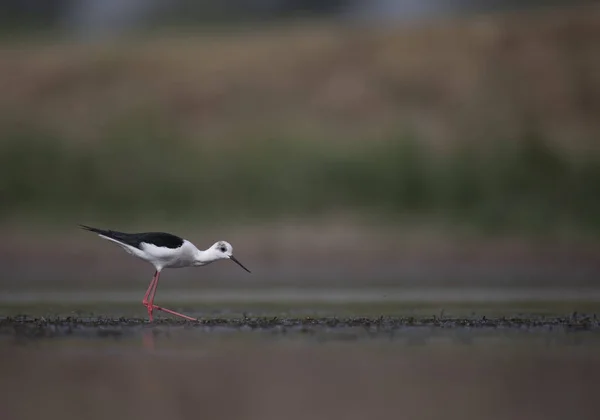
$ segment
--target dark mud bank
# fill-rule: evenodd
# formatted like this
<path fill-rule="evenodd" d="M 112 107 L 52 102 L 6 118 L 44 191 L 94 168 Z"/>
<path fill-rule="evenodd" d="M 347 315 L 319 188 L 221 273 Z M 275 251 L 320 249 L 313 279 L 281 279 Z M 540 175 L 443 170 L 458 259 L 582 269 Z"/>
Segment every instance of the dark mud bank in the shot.
<path fill-rule="evenodd" d="M 347 338 L 433 335 L 439 334 L 452 333 L 464 336 L 477 333 L 570 333 L 585 332 L 600 336 L 600 318 L 596 315 L 580 315 L 575 313 L 567 316 L 549 317 L 536 316 L 488 318 L 484 316 L 467 318 L 423 317 L 377 317 L 319 318 L 305 317 L 301 318 L 271 317 L 209 318 L 196 322 L 167 319 L 158 319 L 151 323 L 140 318 L 64 317 L 49 318 L 21 316 L 0 318 L 0 337 L 30 338 L 77 337 L 121 337 L 139 334 L 144 331 L 151 330 L 158 334 L 176 331 L 203 333 L 246 332 L 262 332 L 274 334 L 282 334 L 295 333 L 319 336 L 334 336 L 342 333 Z"/>

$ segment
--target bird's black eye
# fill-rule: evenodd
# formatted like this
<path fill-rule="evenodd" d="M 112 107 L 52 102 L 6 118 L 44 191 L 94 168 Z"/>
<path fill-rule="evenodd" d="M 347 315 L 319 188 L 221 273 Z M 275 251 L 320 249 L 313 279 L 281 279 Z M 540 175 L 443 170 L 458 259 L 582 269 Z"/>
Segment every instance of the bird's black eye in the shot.
<path fill-rule="evenodd" d="M 226 247 L 222 246 L 220 249 L 221 252 L 225 253 L 226 251 Z"/>

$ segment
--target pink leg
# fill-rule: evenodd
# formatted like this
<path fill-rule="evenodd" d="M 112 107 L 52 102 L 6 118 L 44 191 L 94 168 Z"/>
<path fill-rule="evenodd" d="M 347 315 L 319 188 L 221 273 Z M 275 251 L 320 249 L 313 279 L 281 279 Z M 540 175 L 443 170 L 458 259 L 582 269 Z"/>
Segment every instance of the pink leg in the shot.
<path fill-rule="evenodd" d="M 145 295 L 143 299 L 143 305 L 147 307 L 150 322 L 153 321 L 153 317 L 152 312 L 153 312 L 152 303 L 156 289 L 157 284 L 160 273 L 156 271 L 149 286 Z M 152 297 L 150 301 L 149 300 L 150 294 Z"/>
<path fill-rule="evenodd" d="M 160 273 L 161 272 L 157 271 L 144 298 L 143 304 L 147 307 L 150 321 L 154 320 L 153 319 L 152 313 L 154 309 L 158 310 L 192 321 L 197 321 L 197 319 L 176 312 L 169 309 L 163 308 L 154 304 L 154 299 L 157 289 Z"/>
<path fill-rule="evenodd" d="M 157 272 L 159 271 L 155 271 L 155 273 L 150 284 L 148 289 L 144 296 L 143 302 L 144 306 L 147 306 L 148 302 L 148 299 L 152 290 L 155 288 L 155 284 L 159 273 Z"/>
<path fill-rule="evenodd" d="M 187 320 L 194 321 L 198 321 L 198 319 L 193 318 L 176 312 L 169 309 L 163 308 L 156 305 L 153 305 L 152 308 L 155 309 L 183 318 Z"/>

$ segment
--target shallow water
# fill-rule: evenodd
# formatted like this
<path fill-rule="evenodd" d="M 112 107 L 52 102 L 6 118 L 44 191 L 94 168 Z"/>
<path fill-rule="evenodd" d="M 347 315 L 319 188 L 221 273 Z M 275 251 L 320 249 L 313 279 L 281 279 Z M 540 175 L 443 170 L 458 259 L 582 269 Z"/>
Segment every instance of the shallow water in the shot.
<path fill-rule="evenodd" d="M 10 316 L 0 317 L 0 403 L 11 420 L 36 418 L 71 420 L 170 418 L 176 420 L 200 417 L 249 420 L 306 419 L 455 419 L 593 419 L 597 413 L 597 385 L 600 381 L 600 324 L 596 316 L 581 313 L 480 316 L 409 315 L 397 316 L 311 316 L 277 312 L 259 316 L 240 315 L 232 311 L 226 316 L 204 315 L 199 323 L 162 318 L 151 324 L 143 317 L 78 315 Z"/>

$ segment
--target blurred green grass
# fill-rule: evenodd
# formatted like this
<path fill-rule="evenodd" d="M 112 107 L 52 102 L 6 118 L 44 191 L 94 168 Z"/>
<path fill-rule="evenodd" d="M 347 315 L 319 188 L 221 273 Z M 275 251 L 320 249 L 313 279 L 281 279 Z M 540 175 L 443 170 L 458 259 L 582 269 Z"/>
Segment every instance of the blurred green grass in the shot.
<path fill-rule="evenodd" d="M 399 133 L 384 139 L 346 144 L 298 138 L 248 138 L 236 145 L 194 142 L 149 115 L 111 128 L 97 142 L 76 144 L 62 141 L 50 132 L 20 127 L 0 127 L 0 192 L 3 198 L 0 213 L 5 220 L 24 218 L 46 222 L 101 219 L 130 223 L 141 218 L 157 220 L 188 220 L 198 224 L 226 220 L 271 220 L 280 217 L 316 217 L 329 214 L 345 213 L 376 222 L 383 217 L 388 224 L 416 218 L 457 225 L 484 233 L 513 231 L 536 234 L 569 231 L 596 236 L 600 233 L 600 155 L 591 153 L 583 154 L 566 153 L 534 132 L 512 139 L 490 142 L 463 142 L 443 151 L 437 150 L 409 133 Z"/>
<path fill-rule="evenodd" d="M 54 38 L 23 43 L 5 40 L 0 81 L 0 224 L 22 226 L 37 222 L 43 227 L 80 222 L 129 226 L 160 223 L 205 226 L 226 223 L 230 226 L 302 218 L 304 223 L 343 217 L 347 227 L 358 218 L 387 228 L 393 224 L 494 234 L 588 236 L 596 240 L 600 231 L 600 152 L 598 148 L 598 47 L 600 7 L 592 6 L 434 22 L 411 28 L 361 30 L 329 24 L 255 28 L 231 33 L 166 33 L 98 45 L 63 43 Z"/>

